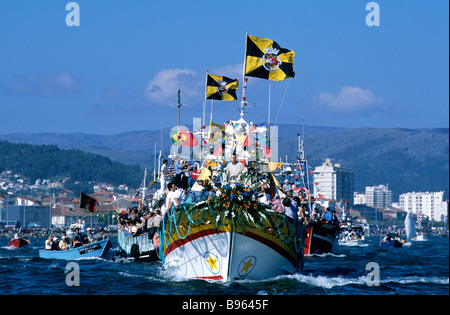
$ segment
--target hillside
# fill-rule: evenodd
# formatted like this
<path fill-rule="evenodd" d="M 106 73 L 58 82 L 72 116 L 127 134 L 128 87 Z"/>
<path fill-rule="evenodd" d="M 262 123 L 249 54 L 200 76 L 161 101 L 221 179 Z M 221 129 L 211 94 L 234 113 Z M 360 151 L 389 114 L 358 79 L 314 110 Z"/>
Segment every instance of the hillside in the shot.
<path fill-rule="evenodd" d="M 104 156 L 84 152 L 76 149 L 64 150 L 59 148 L 55 145 L 43 145 L 15 144 L 4 141 L 0 141 L 0 172 L 6 170 L 12 170 L 23 175 L 28 178 L 33 182 L 39 179 L 47 179 L 55 177 L 63 177 L 67 179 L 67 185 L 72 187 L 74 182 L 79 181 L 83 183 L 93 182 L 104 182 L 117 185 L 122 184 L 126 184 L 132 187 L 138 187 L 143 175 L 139 165 L 125 165 Z"/>
<path fill-rule="evenodd" d="M 363 193 L 365 186 L 388 184 L 392 190 L 394 200 L 398 200 L 398 194 L 413 191 L 445 191 L 445 198 L 448 198 L 449 184 L 449 128 L 419 130 L 415 129 L 385 128 L 362 128 L 350 129 L 327 127 L 305 126 L 305 150 L 312 167 L 320 165 L 325 158 L 331 158 L 344 167 L 352 169 L 355 174 L 355 190 Z M 107 136 L 83 134 L 59 134 L 55 133 L 2 135 L 0 138 L 14 143 L 51 144 L 66 149 L 76 149 L 105 156 L 122 163 L 132 165 L 137 163 L 152 170 L 154 163 L 154 154 L 155 142 L 158 152 L 162 145 L 163 156 L 167 157 L 171 142 L 168 135 L 169 129 L 147 131 L 133 131 Z M 296 136 L 303 129 L 298 125 L 279 125 L 279 156 L 292 162 L 297 154 L 298 141 Z M 161 132 L 163 136 L 161 145 Z"/>

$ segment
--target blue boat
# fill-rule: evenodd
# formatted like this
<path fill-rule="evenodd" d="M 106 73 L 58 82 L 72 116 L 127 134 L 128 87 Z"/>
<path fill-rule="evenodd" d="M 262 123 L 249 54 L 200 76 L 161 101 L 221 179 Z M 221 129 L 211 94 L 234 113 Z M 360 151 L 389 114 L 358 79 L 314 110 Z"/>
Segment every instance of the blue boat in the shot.
<path fill-rule="evenodd" d="M 397 240 L 388 240 L 390 241 L 382 242 L 381 241 L 380 246 L 383 247 L 395 247 L 399 248 L 403 246 L 403 243 Z"/>
<path fill-rule="evenodd" d="M 72 260 L 90 258 L 101 258 L 105 256 L 111 247 L 111 243 L 108 238 L 100 241 L 91 243 L 87 245 L 74 248 L 66 250 L 39 250 L 39 258 L 50 259 L 55 259 Z"/>

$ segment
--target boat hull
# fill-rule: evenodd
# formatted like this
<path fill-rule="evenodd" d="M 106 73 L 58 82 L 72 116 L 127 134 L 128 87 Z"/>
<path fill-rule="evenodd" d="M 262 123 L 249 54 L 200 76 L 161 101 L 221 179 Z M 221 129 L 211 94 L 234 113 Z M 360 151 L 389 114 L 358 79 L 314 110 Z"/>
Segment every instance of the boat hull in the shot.
<path fill-rule="evenodd" d="M 211 211 L 205 210 L 189 217 L 181 211 L 171 218 L 165 217 L 160 242 L 161 249 L 164 255 L 164 266 L 178 277 L 192 279 L 202 279 L 228 281 L 243 279 L 261 280 L 284 274 L 291 274 L 298 271 L 302 257 L 302 250 L 300 234 L 291 222 L 279 215 L 275 215 L 267 220 L 262 220 L 258 228 L 248 225 L 245 229 L 228 224 L 216 224 L 216 220 Z"/>
<path fill-rule="evenodd" d="M 9 242 L 8 246 L 16 248 L 20 248 L 30 244 L 29 241 L 27 241 L 23 239 L 19 238 L 20 239 L 13 239 Z"/>
<path fill-rule="evenodd" d="M 130 257 L 140 261 L 155 261 L 159 260 L 156 249 L 153 243 L 153 237 L 149 233 L 145 233 L 138 236 L 130 237 L 129 233 L 128 233 L 120 229 L 118 231 L 118 243 L 121 250 L 122 250 L 123 256 L 130 258 Z"/>
<path fill-rule="evenodd" d="M 399 248 L 403 246 L 403 245 L 404 244 L 399 241 L 395 240 L 391 240 L 389 241 L 380 243 L 380 246 L 383 247 L 392 247 Z"/>
<path fill-rule="evenodd" d="M 50 259 L 54 259 L 71 260 L 91 258 L 100 258 L 105 256 L 111 247 L 111 243 L 108 239 L 96 242 L 83 246 L 66 250 L 54 250 L 56 251 L 48 250 L 39 250 L 39 258 Z"/>

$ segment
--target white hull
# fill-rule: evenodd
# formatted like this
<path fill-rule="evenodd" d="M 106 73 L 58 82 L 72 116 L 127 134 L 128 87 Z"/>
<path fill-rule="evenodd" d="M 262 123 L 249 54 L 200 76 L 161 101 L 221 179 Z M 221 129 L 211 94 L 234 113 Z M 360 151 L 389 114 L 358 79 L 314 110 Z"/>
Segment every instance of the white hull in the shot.
<path fill-rule="evenodd" d="M 270 278 L 278 275 L 295 273 L 296 269 L 291 262 L 268 246 L 252 238 L 241 234 L 229 232 L 210 235 L 193 240 L 177 248 L 169 253 L 165 258 L 165 268 L 173 273 L 176 277 L 192 279 L 203 279 L 229 281 L 240 279 L 247 279 L 258 280 Z"/>
<path fill-rule="evenodd" d="M 366 244 L 365 241 L 366 240 L 357 239 L 359 240 L 340 240 L 338 241 L 339 245 L 346 246 L 362 246 Z"/>
<path fill-rule="evenodd" d="M 296 273 L 301 263 L 303 247 L 299 231 L 283 216 L 274 213 L 268 220 L 260 221 L 261 227 L 246 226 L 244 230 L 240 227 L 223 224 L 216 225 L 216 220 L 209 210 L 201 211 L 189 216 L 179 212 L 174 215 L 165 216 L 165 219 L 172 218 L 163 222 L 160 239 L 160 244 L 164 257 L 164 267 L 177 277 L 189 279 L 203 279 L 227 281 L 232 281 L 238 279 L 249 279 L 256 280 L 265 279 L 280 275 Z"/>
<path fill-rule="evenodd" d="M 418 234 L 416 237 L 412 238 L 412 241 L 428 241 L 428 237 L 426 235 L 422 234 Z"/>

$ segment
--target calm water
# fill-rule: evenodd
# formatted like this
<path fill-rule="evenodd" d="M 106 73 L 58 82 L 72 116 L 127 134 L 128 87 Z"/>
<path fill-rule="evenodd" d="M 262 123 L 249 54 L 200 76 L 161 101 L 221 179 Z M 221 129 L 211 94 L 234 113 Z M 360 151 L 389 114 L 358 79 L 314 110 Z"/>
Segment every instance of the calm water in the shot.
<path fill-rule="evenodd" d="M 367 239 L 367 247 L 347 247 L 336 245 L 332 255 L 305 257 L 305 270 L 298 274 L 273 278 L 262 281 L 238 281 L 230 283 L 207 282 L 202 280 L 189 280 L 175 279 L 165 272 L 160 263 L 137 263 L 121 260 L 94 259 L 77 261 L 80 267 L 80 286 L 67 286 L 65 269 L 68 261 L 46 260 L 38 258 L 38 252 L 43 246 L 45 239 L 31 239 L 31 245 L 21 249 L 11 249 L 7 247 L 9 239 L 0 237 L 0 295 L 35 294 L 41 295 L 54 294 L 83 294 L 106 295 L 145 294 L 180 295 L 356 295 L 390 295 L 394 294 L 407 295 L 449 295 L 449 244 L 448 237 L 434 237 L 424 242 L 413 242 L 411 246 L 400 248 L 380 248 L 378 236 Z M 370 286 L 366 285 L 366 276 L 371 271 L 366 271 L 366 265 L 371 262 L 379 264 L 380 286 Z M 113 251 L 118 249 L 116 240 L 113 240 Z"/>

